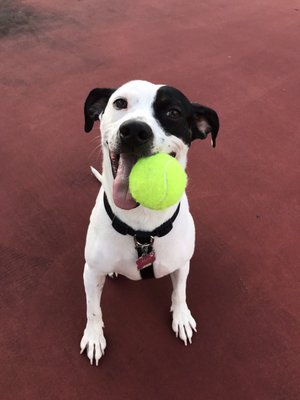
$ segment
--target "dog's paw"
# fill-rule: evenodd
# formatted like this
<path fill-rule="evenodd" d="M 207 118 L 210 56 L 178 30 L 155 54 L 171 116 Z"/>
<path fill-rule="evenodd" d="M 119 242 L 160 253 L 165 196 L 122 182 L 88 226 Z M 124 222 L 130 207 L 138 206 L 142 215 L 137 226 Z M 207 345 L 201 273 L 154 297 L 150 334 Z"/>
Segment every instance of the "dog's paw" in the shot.
<path fill-rule="evenodd" d="M 104 336 L 103 331 L 101 324 L 94 322 L 88 322 L 81 340 L 80 347 L 80 354 L 82 354 L 85 350 L 92 366 L 95 359 L 96 366 L 98 366 L 100 358 L 104 355 L 104 351 L 106 347 L 106 340 Z"/>
<path fill-rule="evenodd" d="M 181 304 L 172 306 L 171 311 L 173 314 L 172 328 L 178 338 L 178 336 L 183 341 L 186 346 L 189 341 L 190 345 L 192 342 L 193 331 L 197 333 L 196 327 L 196 323 L 194 319 L 191 314 L 191 313 L 186 304 Z"/>

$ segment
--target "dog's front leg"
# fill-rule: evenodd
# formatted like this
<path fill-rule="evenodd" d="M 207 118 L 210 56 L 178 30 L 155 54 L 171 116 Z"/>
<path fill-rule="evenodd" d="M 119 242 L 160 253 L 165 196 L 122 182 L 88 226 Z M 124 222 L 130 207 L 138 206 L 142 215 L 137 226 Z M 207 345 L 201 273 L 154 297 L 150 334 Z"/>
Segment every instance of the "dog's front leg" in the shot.
<path fill-rule="evenodd" d="M 189 271 L 189 261 L 185 266 L 171 273 L 171 278 L 173 287 L 171 311 L 173 314 L 172 328 L 178 338 L 178 336 L 187 346 L 187 342 L 192 343 L 191 339 L 194 331 L 196 332 L 196 323 L 194 319 L 191 314 L 186 302 L 186 284 Z"/>
<path fill-rule="evenodd" d="M 104 327 L 100 305 L 101 296 L 106 277 L 106 275 L 96 273 L 86 262 L 84 270 L 84 283 L 86 295 L 87 311 L 87 323 L 80 345 L 81 353 L 87 348 L 87 355 L 92 366 L 94 358 L 95 360 L 96 366 L 104 353 L 106 342 L 103 332 L 103 327 Z"/>

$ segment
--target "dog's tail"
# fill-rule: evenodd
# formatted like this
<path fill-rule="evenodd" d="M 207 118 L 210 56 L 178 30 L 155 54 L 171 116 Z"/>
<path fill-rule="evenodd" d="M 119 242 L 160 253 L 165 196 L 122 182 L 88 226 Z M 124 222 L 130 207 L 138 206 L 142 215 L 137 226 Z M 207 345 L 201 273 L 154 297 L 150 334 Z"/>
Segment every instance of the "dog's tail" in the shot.
<path fill-rule="evenodd" d="M 91 165 L 90 168 L 93 174 L 102 185 L 103 182 L 103 178 L 101 174 L 94 168 Z"/>

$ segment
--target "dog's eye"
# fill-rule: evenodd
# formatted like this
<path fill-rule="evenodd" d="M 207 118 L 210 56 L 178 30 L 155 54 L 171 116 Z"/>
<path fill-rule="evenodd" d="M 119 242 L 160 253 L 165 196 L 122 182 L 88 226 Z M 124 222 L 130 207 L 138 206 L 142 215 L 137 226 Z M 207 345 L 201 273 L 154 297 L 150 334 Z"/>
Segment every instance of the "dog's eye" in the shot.
<path fill-rule="evenodd" d="M 182 114 L 181 113 L 178 109 L 171 109 L 169 110 L 168 110 L 166 114 L 168 118 L 176 119 L 180 118 Z"/>
<path fill-rule="evenodd" d="M 113 103 L 114 106 L 116 110 L 126 109 L 128 105 L 127 100 L 122 98 L 118 98 L 120 99 L 116 99 Z"/>

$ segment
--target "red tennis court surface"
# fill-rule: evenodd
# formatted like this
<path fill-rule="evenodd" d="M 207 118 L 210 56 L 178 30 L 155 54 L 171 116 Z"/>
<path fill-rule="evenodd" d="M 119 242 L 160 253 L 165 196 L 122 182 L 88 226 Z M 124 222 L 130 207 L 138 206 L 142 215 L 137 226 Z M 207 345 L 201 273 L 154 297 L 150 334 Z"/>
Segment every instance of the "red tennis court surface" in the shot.
<path fill-rule="evenodd" d="M 299 236 L 296 229 L 299 225 L 299 138 L 300 5 L 298 0 L 229 0 L 103 1 L 93 0 L 71 1 L 25 1 L 18 3 L 1 0 L 0 4 L 1 18 L 1 98 L 1 288 L 0 292 L 1 336 L 0 398 L 4 400 L 67 399 L 111 400 L 118 399 L 299 400 Z M 145 79 L 178 87 L 192 100 L 211 106 L 219 112 L 222 125 L 216 150 L 211 150 L 209 141 L 193 143 L 189 159 L 189 198 L 197 226 L 197 244 L 188 285 L 189 303 L 198 324 L 198 331 L 191 346 L 186 347 L 172 334 L 169 313 L 171 286 L 168 278 L 156 281 L 132 282 L 123 278 L 107 282 L 104 292 L 103 308 L 108 348 L 99 368 L 89 366 L 87 357 L 79 354 L 79 343 L 85 323 L 85 300 L 82 281 L 83 252 L 89 216 L 99 185 L 89 172 L 89 165 L 101 168 L 96 128 L 90 136 L 83 133 L 82 106 L 88 91 L 97 86 L 117 86 L 131 79 Z"/>

